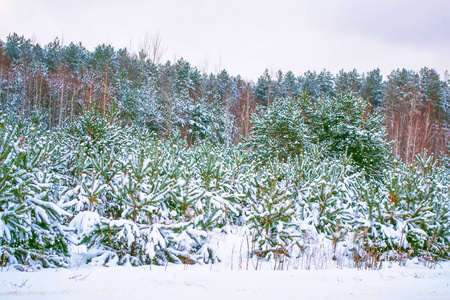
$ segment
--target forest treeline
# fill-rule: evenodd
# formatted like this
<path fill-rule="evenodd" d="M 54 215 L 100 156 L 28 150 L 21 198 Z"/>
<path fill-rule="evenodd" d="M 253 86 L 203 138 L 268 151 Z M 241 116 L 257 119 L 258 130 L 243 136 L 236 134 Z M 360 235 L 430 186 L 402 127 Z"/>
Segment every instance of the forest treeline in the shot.
<path fill-rule="evenodd" d="M 434 69 L 424 68 L 418 72 L 404 69 L 393 70 L 384 80 L 379 69 L 362 74 L 355 70 L 347 72 L 343 70 L 334 75 L 327 70 L 306 72 L 299 76 L 291 72 L 271 74 L 266 70 L 255 83 L 229 74 L 225 69 L 213 75 L 203 72 L 183 59 L 172 62 L 161 63 L 149 49 L 133 54 L 126 49 L 115 50 L 112 46 L 103 44 L 89 52 L 81 43 L 65 45 L 58 39 L 44 46 L 16 34 L 10 34 L 5 41 L 0 40 L 0 110 L 11 115 L 30 117 L 35 110 L 43 114 L 42 122 L 51 130 L 73 120 L 85 111 L 96 109 L 106 116 L 113 106 L 118 109 L 123 124 L 138 125 L 155 132 L 160 138 L 167 139 L 178 133 L 190 145 L 199 141 L 230 145 L 248 138 L 251 128 L 251 116 L 258 107 L 268 107 L 275 99 L 286 98 L 296 99 L 306 94 L 312 102 L 323 97 L 350 93 L 370 101 L 372 110 L 377 110 L 385 119 L 386 139 L 392 142 L 392 153 L 407 162 L 412 162 L 417 154 L 423 153 L 424 149 L 439 156 L 441 152 L 448 153 L 448 145 L 450 138 L 450 79 L 446 71 L 443 79 Z"/>

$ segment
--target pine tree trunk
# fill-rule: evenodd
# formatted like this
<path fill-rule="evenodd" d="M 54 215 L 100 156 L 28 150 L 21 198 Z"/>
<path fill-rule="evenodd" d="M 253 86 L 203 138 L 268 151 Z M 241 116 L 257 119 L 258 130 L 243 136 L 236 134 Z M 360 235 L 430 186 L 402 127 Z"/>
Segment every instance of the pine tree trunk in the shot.
<path fill-rule="evenodd" d="M 168 102 L 168 112 L 167 129 L 167 139 L 169 139 L 171 134 L 172 120 L 172 97 L 168 96 L 167 98 Z"/>
<path fill-rule="evenodd" d="M 26 99 L 27 99 L 26 95 L 27 93 L 26 88 L 26 84 L 24 84 L 22 85 L 24 90 L 22 92 L 22 105 L 20 113 L 20 119 L 22 119 L 25 111 L 26 105 Z M 25 73 L 25 68 L 24 66 L 23 73 L 23 80 L 24 82 L 26 78 Z"/>
<path fill-rule="evenodd" d="M 425 126 L 424 131 L 424 133 L 422 139 L 422 149 L 424 149 L 427 147 L 427 143 L 429 138 L 429 133 L 431 125 L 430 123 L 431 117 L 431 103 L 428 103 L 427 107 L 427 111 L 426 118 L 424 126 Z"/>
<path fill-rule="evenodd" d="M 409 114 L 409 118 L 407 126 L 406 148 L 405 162 L 409 163 L 411 162 L 411 158 L 412 154 L 410 154 L 414 151 L 411 151 L 412 143 L 411 141 L 413 137 L 412 136 L 412 131 L 414 119 L 414 105 L 413 102 L 410 108 L 408 114 Z"/>
<path fill-rule="evenodd" d="M 108 76 L 108 72 L 106 72 L 106 78 L 104 82 L 104 89 L 103 96 L 102 111 L 102 115 L 105 116 L 106 114 L 106 110 L 107 94 L 107 86 Z"/>
<path fill-rule="evenodd" d="M 249 137 L 250 116 L 250 91 L 247 87 L 246 98 L 246 113 L 245 126 L 244 135 L 246 139 Z"/>
<path fill-rule="evenodd" d="M 42 91 L 43 79 L 41 78 L 40 82 L 39 80 L 38 95 L 38 110 L 40 110 L 40 112 L 43 108 L 42 101 Z"/>
<path fill-rule="evenodd" d="M 399 137 L 399 128 L 400 126 L 397 121 L 396 121 L 394 112 L 392 112 L 392 129 L 394 140 L 395 140 L 394 145 L 394 154 L 395 156 L 399 156 L 399 142 L 400 144 Z"/>
<path fill-rule="evenodd" d="M 51 90 L 50 88 L 49 95 L 49 118 L 48 120 L 49 124 L 48 122 L 49 129 L 52 129 L 52 115 L 53 117 L 52 110 L 52 99 Z"/>
<path fill-rule="evenodd" d="M 58 122 L 58 127 L 61 126 L 62 118 L 63 118 L 64 102 L 64 91 L 65 85 L 64 78 L 62 84 L 61 88 L 60 105 L 59 115 Z"/>
<path fill-rule="evenodd" d="M 418 149 L 419 129 L 419 118 L 416 116 L 415 120 L 414 133 L 413 147 L 414 151 L 413 150 L 414 155 L 419 154 L 417 153 L 421 150 L 419 149 Z"/>
<path fill-rule="evenodd" d="M 91 80 L 89 87 L 89 100 L 87 104 L 87 110 L 90 111 L 91 107 L 90 108 L 92 101 L 92 93 L 93 85 Z"/>
<path fill-rule="evenodd" d="M 73 121 L 74 113 L 75 113 L 74 111 L 75 103 L 74 105 L 76 93 L 75 86 L 74 89 L 71 100 L 71 106 L 70 119 L 71 123 Z"/>

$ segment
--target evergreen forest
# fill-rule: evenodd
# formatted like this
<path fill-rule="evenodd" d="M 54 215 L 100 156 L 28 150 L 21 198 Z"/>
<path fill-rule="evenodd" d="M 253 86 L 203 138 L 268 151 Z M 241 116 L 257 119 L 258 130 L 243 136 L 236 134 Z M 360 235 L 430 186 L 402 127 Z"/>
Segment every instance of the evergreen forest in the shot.
<path fill-rule="evenodd" d="M 216 232 L 245 235 L 248 245 L 247 259 L 272 261 L 280 269 L 313 251 L 323 240 L 332 245 L 333 260 L 348 260 L 353 267 L 376 269 L 387 261 L 403 264 L 409 259 L 416 259 L 430 266 L 450 256 L 450 76 L 425 67 L 418 71 L 395 69 L 384 80 L 379 69 L 364 73 L 341 71 L 334 75 L 327 70 L 306 72 L 302 75 L 279 71 L 275 75 L 265 71 L 255 83 L 224 71 L 206 74 L 183 59 L 162 63 L 155 49 L 143 49 L 137 54 L 103 44 L 89 52 L 81 43 L 65 45 L 57 39 L 44 46 L 13 33 L 0 45 L 0 266 L 20 266 L 33 269 L 45 267 L 69 267 L 72 247 L 86 246 L 85 262 L 97 265 L 151 265 L 213 263 L 221 261 L 209 236 Z"/>

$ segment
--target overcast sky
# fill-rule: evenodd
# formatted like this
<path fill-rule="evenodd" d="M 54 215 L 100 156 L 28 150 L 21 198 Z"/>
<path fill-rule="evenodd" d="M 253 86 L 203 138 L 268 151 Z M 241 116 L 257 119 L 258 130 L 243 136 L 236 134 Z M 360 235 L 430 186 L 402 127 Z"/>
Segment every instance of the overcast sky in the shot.
<path fill-rule="evenodd" d="M 136 52 L 141 48 L 146 32 L 150 36 L 158 32 L 166 49 L 164 60 L 172 60 L 183 57 L 193 65 L 212 73 L 224 68 L 232 75 L 240 75 L 247 79 L 256 80 L 267 67 L 272 73 L 280 69 L 284 72 L 291 70 L 298 76 L 309 70 L 319 71 L 325 68 L 335 74 L 342 69 L 348 71 L 355 68 L 360 72 L 366 72 L 379 67 L 384 75 L 397 68 L 405 68 L 418 71 L 425 66 L 436 69 L 441 74 L 450 69 L 450 0 L 260 0 L 256 1 L 250 0 L 147 0 L 0 0 L 0 39 L 5 41 L 8 34 L 15 32 L 28 38 L 34 38 L 39 44 L 46 44 L 58 37 L 63 38 L 64 44 L 81 42 L 92 51 L 96 45 L 104 43 L 113 45 L 116 49 L 126 47 Z"/>

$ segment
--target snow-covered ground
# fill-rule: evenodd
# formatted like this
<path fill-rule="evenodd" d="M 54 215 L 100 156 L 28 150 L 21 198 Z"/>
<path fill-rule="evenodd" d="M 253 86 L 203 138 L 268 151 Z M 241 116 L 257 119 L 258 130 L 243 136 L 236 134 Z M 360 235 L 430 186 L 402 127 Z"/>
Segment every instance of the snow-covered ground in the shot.
<path fill-rule="evenodd" d="M 318 270 L 290 270 L 284 271 L 262 270 L 231 270 L 231 266 L 223 263 L 213 265 L 193 266 L 171 265 L 167 267 L 126 267 L 122 266 L 106 267 L 95 267 L 86 265 L 72 269 L 47 269 L 35 272 L 23 272 L 3 269 L 0 273 L 0 299 L 165 299 L 378 299 L 450 299 L 450 261 L 438 265 L 433 270 L 410 262 L 405 268 L 394 265 L 376 271 L 370 270 L 342 269 L 334 268 Z"/>
<path fill-rule="evenodd" d="M 45 269 L 34 272 L 22 272 L 13 267 L 0 269 L 0 299 L 121 299 L 275 299 L 446 299 L 450 299 L 450 261 L 438 264 L 431 268 L 427 268 L 416 259 L 407 261 L 406 266 L 385 262 L 381 270 L 362 270 L 344 267 L 351 263 L 342 259 L 332 260 L 331 246 L 326 239 L 318 241 L 320 246 L 300 260 L 294 260 L 281 271 L 274 269 L 274 261 L 257 262 L 254 258 L 249 260 L 246 239 L 240 232 L 215 234 L 209 237 L 210 242 L 217 245 L 216 252 L 223 261 L 210 265 L 178 265 L 133 267 L 129 266 L 95 266 L 84 264 L 81 259 L 85 254 L 85 246 L 72 250 L 71 268 Z"/>

